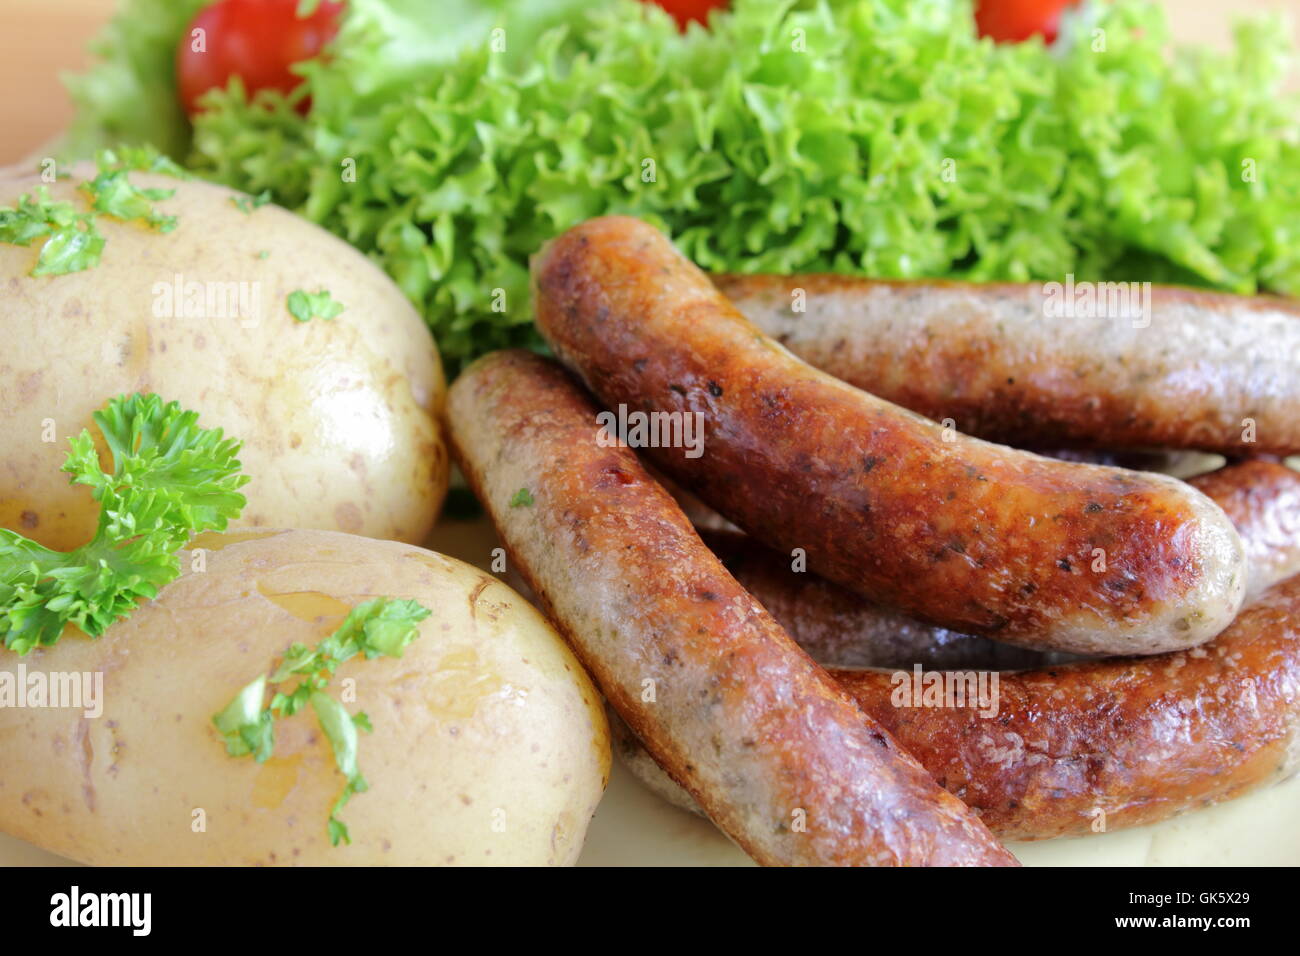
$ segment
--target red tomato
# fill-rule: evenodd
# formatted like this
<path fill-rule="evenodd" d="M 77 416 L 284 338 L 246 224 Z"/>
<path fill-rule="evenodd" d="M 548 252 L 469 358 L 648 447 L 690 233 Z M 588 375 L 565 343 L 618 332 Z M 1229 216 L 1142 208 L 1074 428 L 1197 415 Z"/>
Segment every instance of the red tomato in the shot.
<path fill-rule="evenodd" d="M 677 22 L 681 30 L 685 31 L 687 23 L 693 20 L 703 24 L 707 22 L 707 15 L 710 10 L 728 7 L 728 0 L 644 0 L 657 4 L 673 16 Z"/>
<path fill-rule="evenodd" d="M 980 35 L 990 37 L 999 42 L 1018 42 L 1040 33 L 1049 44 L 1056 39 L 1061 11 L 1072 4 L 1073 0 L 977 0 L 975 15 L 976 24 Z"/>
<path fill-rule="evenodd" d="M 199 12 L 183 36 L 177 51 L 177 76 L 181 101 L 190 116 L 199 111 L 197 100 L 211 88 L 225 88 L 231 76 L 239 75 L 250 94 L 259 90 L 273 89 L 288 93 L 298 86 L 302 79 L 289 71 L 290 65 L 315 57 L 337 33 L 343 2 L 322 2 L 312 15 L 300 20 L 296 15 L 298 0 L 220 0 Z M 193 49 L 199 42 L 193 31 L 203 30 L 203 52 Z"/>

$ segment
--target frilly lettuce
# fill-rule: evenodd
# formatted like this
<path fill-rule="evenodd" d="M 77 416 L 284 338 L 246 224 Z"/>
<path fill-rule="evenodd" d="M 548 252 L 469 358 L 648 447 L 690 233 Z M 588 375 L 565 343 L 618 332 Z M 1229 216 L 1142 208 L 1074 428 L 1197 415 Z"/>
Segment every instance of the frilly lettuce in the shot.
<path fill-rule="evenodd" d="M 189 127 L 176 92 L 175 53 L 181 37 L 192 17 L 211 0 L 123 0 L 114 18 L 90 46 L 98 61 L 88 73 L 64 77 L 78 110 L 62 150 L 69 155 L 85 159 L 101 148 L 119 144 L 152 145 L 178 160 L 183 157 L 189 141 Z"/>
<path fill-rule="evenodd" d="M 494 347 L 538 344 L 528 301 L 527 259 L 546 239 L 590 215 L 637 214 L 668 229 L 685 252 L 707 270 L 790 272 L 824 269 L 883 277 L 1143 279 L 1300 294 L 1300 149 L 1296 137 L 1296 100 L 1281 94 L 1286 31 L 1268 19 L 1239 26 L 1233 52 L 1182 51 L 1170 56 L 1164 14 L 1150 3 L 1127 0 L 1095 7 L 1069 25 L 1060 44 L 997 45 L 975 37 L 969 2 L 934 0 L 736 0 L 733 10 L 681 35 L 663 12 L 636 2 L 458 2 L 459 15 L 413 3 L 355 0 L 332 58 L 304 66 L 313 112 L 304 120 L 278 95 L 247 101 L 238 88 L 212 95 L 213 108 L 196 123 L 189 165 L 251 194 L 264 190 L 372 255 L 422 310 L 452 366 Z M 504 26 L 505 52 L 493 51 L 489 31 Z M 432 31 L 442 45 L 420 46 Z"/>

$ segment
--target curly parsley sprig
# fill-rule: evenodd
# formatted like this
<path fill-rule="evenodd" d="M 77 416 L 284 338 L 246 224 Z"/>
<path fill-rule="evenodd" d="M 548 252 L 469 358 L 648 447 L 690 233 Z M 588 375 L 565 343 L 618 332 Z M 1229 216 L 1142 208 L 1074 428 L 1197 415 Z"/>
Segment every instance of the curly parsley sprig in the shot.
<path fill-rule="evenodd" d="M 63 468 L 72 483 L 87 485 L 101 509 L 96 534 L 90 542 L 70 552 L 52 551 L 8 529 L 0 529 L 0 635 L 4 647 L 23 656 L 35 647 L 55 645 L 69 623 L 95 639 L 113 623 L 129 614 L 140 600 L 151 599 L 181 572 L 176 552 L 197 532 L 225 529 L 229 520 L 236 519 L 247 501 L 237 490 L 250 479 L 239 474 L 238 441 L 224 438 L 221 431 L 198 428 L 198 414 L 150 393 L 116 397 L 92 416 L 114 460 L 111 472 L 104 472 L 89 430 L 70 440 L 71 450 Z"/>
<path fill-rule="evenodd" d="M 349 714 L 344 705 L 325 692 L 338 666 L 360 653 L 368 659 L 384 656 L 400 658 L 407 646 L 419 636 L 417 625 L 431 613 L 415 601 L 376 597 L 354 607 L 342 625 L 314 648 L 298 643 L 293 644 L 270 676 L 264 674 L 247 684 L 212 721 L 224 738 L 227 754 L 238 757 L 252 755 L 257 762 L 264 762 L 274 753 L 274 719 L 292 716 L 309 704 L 333 749 L 336 765 L 345 779 L 345 787 L 331 809 L 327 829 L 332 845 L 351 842 L 348 827 L 337 817 L 352 796 L 369 788 L 358 767 L 358 731 L 373 731 L 366 713 Z M 299 677 L 298 684 L 286 692 L 277 688 L 267 703 L 266 688 L 288 682 Z"/>

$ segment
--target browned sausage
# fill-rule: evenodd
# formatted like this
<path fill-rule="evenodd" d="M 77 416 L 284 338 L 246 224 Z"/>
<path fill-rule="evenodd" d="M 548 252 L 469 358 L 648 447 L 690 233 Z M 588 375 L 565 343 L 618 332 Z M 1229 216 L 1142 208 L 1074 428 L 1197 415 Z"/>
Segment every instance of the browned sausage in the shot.
<path fill-rule="evenodd" d="M 1208 496 L 1225 511 L 1243 539 L 1248 561 L 1248 595 L 1258 594 L 1276 582 L 1300 573 L 1300 473 L 1278 462 L 1262 460 L 1248 460 L 1189 479 L 1189 483 Z"/>
<path fill-rule="evenodd" d="M 894 674 L 868 670 L 834 672 L 841 684 L 951 791 L 976 810 L 993 831 L 1007 839 L 1030 840 L 1138 825 L 1162 820 L 1183 811 L 1226 800 L 1295 773 L 1300 759 L 1300 577 L 1293 577 L 1267 591 L 1212 642 L 1197 648 L 1149 658 L 1079 662 L 1052 668 L 999 675 L 997 715 L 984 717 L 974 706 L 932 708 L 894 705 L 893 692 L 904 687 Z"/>
<path fill-rule="evenodd" d="M 962 688 L 969 702 L 979 674 L 930 671 L 918 680 L 916 672 L 832 669 L 834 678 L 950 791 L 976 810 L 994 833 L 1009 840 L 1034 840 L 1112 830 L 1157 822 L 1187 811 L 1237 797 L 1300 771 L 1300 577 L 1293 577 L 1269 590 L 1216 639 L 1198 648 L 1151 657 L 1090 661 L 1024 671 L 983 676 L 997 708 L 936 698 L 940 706 L 917 706 L 913 688 L 941 687 Z M 612 723 L 613 738 L 626 765 L 655 792 L 684 810 L 697 808 L 639 748 L 624 727 Z"/>
<path fill-rule="evenodd" d="M 1109 293 L 1120 290 L 1113 284 L 1082 285 L 1076 290 L 1105 293 L 1087 308 L 1052 314 L 1053 294 L 1067 290 L 1042 284 L 978 284 L 938 281 L 876 281 L 829 275 L 717 276 L 716 285 L 753 323 L 809 363 L 878 396 L 940 421 L 951 418 L 960 431 L 996 441 L 1044 446 L 1194 448 L 1227 454 L 1300 452 L 1300 304 L 1272 297 L 1244 297 L 1159 286 L 1149 287 L 1148 308 L 1129 316 Z"/>
<path fill-rule="evenodd" d="M 1066 656 L 1029 650 L 927 624 L 874 603 L 815 574 L 794 569 L 795 562 L 736 532 L 701 528 L 702 538 L 737 579 L 817 662 L 829 667 L 911 667 L 915 662 L 932 669 L 1015 669 L 1063 663 Z M 1222 507 L 1242 537 L 1249 557 L 1249 591 L 1256 595 L 1273 584 L 1300 572 L 1300 473 L 1273 462 L 1248 461 L 1191 479 L 1191 483 Z"/>
<path fill-rule="evenodd" d="M 1028 449 L 1039 455 L 1064 461 L 1124 468 L 1133 470 L 1158 472 L 1186 480 L 1194 476 L 1208 473 L 1222 466 L 1224 462 L 1223 456 L 1191 451 L 1116 451 L 1081 449 Z M 707 506 L 695 495 L 651 466 L 649 471 L 676 499 L 696 527 L 732 531 L 738 531 L 735 525 Z M 1247 460 L 1275 460 L 1262 455 Z"/>
<path fill-rule="evenodd" d="M 1221 631 L 1237 613 L 1245 588 L 1245 558 L 1241 541 L 1220 509 L 1182 482 L 1160 475 L 1055 461 L 961 436 L 811 368 L 753 327 L 657 230 L 635 219 L 610 217 L 583 222 L 554 241 L 533 260 L 537 325 L 554 350 L 609 407 L 625 417 L 648 412 L 658 424 L 703 422 L 703 455 L 689 458 L 690 448 L 646 447 L 650 460 L 747 532 L 781 550 L 805 549 L 810 568 L 869 597 L 935 624 L 1026 646 L 1083 653 L 1151 653 L 1197 645 Z"/>
<path fill-rule="evenodd" d="M 448 405 L 452 442 L 465 475 L 495 523 L 508 553 L 611 703 L 670 772 L 730 837 L 762 864 L 1010 865 L 1015 862 L 960 801 L 936 786 L 922 768 L 875 726 L 711 555 L 671 497 L 648 475 L 628 448 L 601 446 L 597 409 L 560 367 L 529 353 L 513 352 L 488 355 L 465 370 L 450 391 Z"/>

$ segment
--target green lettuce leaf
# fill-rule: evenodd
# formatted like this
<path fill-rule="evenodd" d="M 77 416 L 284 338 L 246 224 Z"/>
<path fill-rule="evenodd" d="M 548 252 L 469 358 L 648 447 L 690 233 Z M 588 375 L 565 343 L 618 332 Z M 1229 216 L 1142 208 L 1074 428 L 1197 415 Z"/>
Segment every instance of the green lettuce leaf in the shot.
<path fill-rule="evenodd" d="M 90 47 L 99 62 L 85 74 L 64 76 L 64 81 L 77 107 L 76 117 L 60 150 L 65 154 L 80 158 L 90 157 L 97 149 L 121 143 L 136 145 L 151 144 L 166 154 L 178 159 L 184 156 L 189 144 L 189 125 L 176 93 L 175 56 L 180 39 L 195 14 L 212 0 L 121 0 L 117 13 Z"/>

